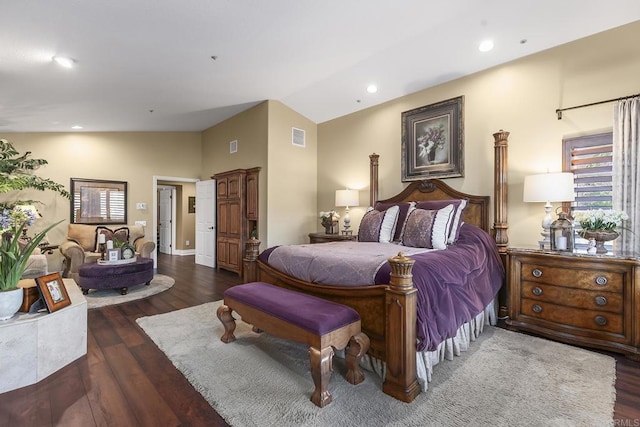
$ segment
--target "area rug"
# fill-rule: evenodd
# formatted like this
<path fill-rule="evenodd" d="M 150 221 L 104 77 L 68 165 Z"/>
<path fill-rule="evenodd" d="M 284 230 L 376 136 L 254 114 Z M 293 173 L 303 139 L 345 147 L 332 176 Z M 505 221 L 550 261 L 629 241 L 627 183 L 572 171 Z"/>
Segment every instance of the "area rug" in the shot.
<path fill-rule="evenodd" d="M 172 277 L 160 274 L 155 274 L 151 282 L 148 286 L 144 284 L 128 288 L 127 295 L 121 295 L 120 290 L 116 289 L 90 290 L 86 297 L 88 309 L 98 308 L 104 306 L 123 303 L 143 298 L 154 295 L 169 289 L 174 285 L 175 281 Z"/>
<path fill-rule="evenodd" d="M 239 321 L 235 334 L 238 340 L 227 345 L 219 341 L 224 329 L 215 314 L 219 301 L 169 313 L 140 318 L 137 322 L 179 370 L 231 426 L 332 426 L 345 425 L 366 426 L 489 425 L 493 426 L 534 425 L 611 425 L 615 398 L 615 358 L 562 344 L 490 326 L 463 356 L 436 365 L 428 391 L 420 394 L 410 405 L 394 399 L 381 392 L 381 380 L 371 372 L 365 372 L 366 380 L 355 387 L 343 380 L 344 360 L 334 357 L 334 370 L 329 387 L 334 401 L 321 410 L 309 401 L 314 386 L 309 371 L 307 351 L 304 345 L 278 339 L 268 335 L 253 333 L 248 325 Z"/>

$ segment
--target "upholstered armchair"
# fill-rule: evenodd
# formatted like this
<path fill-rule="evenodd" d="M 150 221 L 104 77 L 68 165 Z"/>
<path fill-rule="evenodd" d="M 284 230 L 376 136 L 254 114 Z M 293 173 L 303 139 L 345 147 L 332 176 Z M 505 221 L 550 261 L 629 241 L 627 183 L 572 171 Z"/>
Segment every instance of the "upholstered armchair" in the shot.
<path fill-rule="evenodd" d="M 128 240 L 130 245 L 134 247 L 137 256 L 141 257 L 150 258 L 156 247 L 155 242 L 145 239 L 144 228 L 137 225 L 113 226 L 102 226 L 79 224 L 69 224 L 68 229 L 67 240 L 60 245 L 60 251 L 64 257 L 64 264 L 63 277 L 67 278 L 71 278 L 78 282 L 78 269 L 81 264 L 92 262 L 96 262 L 101 256 L 98 244 L 98 233 L 106 234 L 106 240 L 111 240 L 114 236 L 120 240 Z"/>

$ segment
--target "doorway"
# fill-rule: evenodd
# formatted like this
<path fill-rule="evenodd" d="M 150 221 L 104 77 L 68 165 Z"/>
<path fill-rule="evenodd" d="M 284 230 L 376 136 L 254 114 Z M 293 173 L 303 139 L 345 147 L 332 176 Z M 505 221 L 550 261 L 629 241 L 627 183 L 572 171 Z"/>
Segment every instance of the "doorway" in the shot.
<path fill-rule="evenodd" d="M 151 228 L 144 231 L 149 239 L 155 240 L 157 249 L 153 252 L 154 268 L 157 268 L 157 256 L 160 252 L 159 226 L 160 200 L 159 189 L 168 186 L 178 187 L 182 188 L 181 183 L 188 183 L 195 188 L 195 184 L 200 179 L 192 178 L 165 176 L 152 176 L 152 196 L 153 200 L 152 207 L 152 221 Z M 171 244 L 171 255 L 191 255 L 194 251 L 183 250 L 179 250 L 176 240 L 177 229 L 184 230 L 184 225 L 180 218 L 185 215 L 176 215 L 176 207 L 175 202 L 178 197 L 174 197 L 172 204 Z M 192 246 L 195 242 L 195 238 L 191 239 L 187 238 L 194 241 L 189 242 Z M 195 236 L 195 222 L 192 229 Z"/>
<path fill-rule="evenodd" d="M 166 254 L 173 255 L 173 251 L 176 232 L 176 189 L 174 186 L 162 185 L 158 185 L 158 196 L 159 204 L 158 213 L 157 246 L 159 252 Z"/>

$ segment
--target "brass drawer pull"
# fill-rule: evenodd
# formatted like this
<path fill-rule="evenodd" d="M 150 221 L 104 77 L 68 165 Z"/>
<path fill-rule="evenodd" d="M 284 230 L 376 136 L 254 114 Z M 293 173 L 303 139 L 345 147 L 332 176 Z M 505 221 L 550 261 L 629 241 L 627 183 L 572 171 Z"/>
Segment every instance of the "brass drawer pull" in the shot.
<path fill-rule="evenodd" d="M 595 283 L 598 285 L 603 286 L 607 284 L 608 283 L 608 279 L 604 276 L 598 276 L 597 278 L 596 276 Z"/>
<path fill-rule="evenodd" d="M 543 291 L 540 287 L 536 287 L 532 289 L 532 293 L 537 296 L 541 295 L 543 292 Z"/>
<path fill-rule="evenodd" d="M 607 305 L 608 301 L 607 301 L 606 297 L 602 296 L 597 296 L 596 298 L 595 296 L 595 301 L 596 305 L 600 306 L 604 306 Z"/>
<path fill-rule="evenodd" d="M 606 317 L 599 315 L 597 316 L 595 316 L 594 320 L 597 325 L 601 326 L 605 326 L 607 323 L 607 321 Z"/>
<path fill-rule="evenodd" d="M 537 313 L 541 313 L 542 311 L 542 307 L 540 305 L 536 304 L 532 306 L 532 308 L 533 312 Z"/>
<path fill-rule="evenodd" d="M 541 277 L 542 275 L 543 274 L 541 270 L 537 268 L 535 268 L 532 272 L 533 276 L 537 278 Z"/>

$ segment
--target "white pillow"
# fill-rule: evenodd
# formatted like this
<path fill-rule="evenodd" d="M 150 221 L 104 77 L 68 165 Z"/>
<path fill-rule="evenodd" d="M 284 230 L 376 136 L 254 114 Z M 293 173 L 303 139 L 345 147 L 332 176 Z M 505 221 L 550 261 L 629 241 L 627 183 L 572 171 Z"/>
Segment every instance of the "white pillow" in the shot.
<path fill-rule="evenodd" d="M 395 206 L 388 208 L 385 212 L 384 218 L 381 226 L 380 233 L 379 242 L 383 243 L 387 243 L 392 242 L 397 224 L 399 211 L 399 206 Z"/>
<path fill-rule="evenodd" d="M 434 249 L 446 249 L 449 238 L 449 232 L 451 229 L 452 222 L 454 221 L 454 207 L 452 204 L 440 209 L 439 209 L 434 221 L 432 231 L 432 245 Z"/>
<path fill-rule="evenodd" d="M 448 243 L 450 244 L 454 243 L 457 239 L 459 233 L 459 229 L 462 225 L 461 221 L 461 217 L 462 213 L 466 207 L 468 200 L 466 199 L 461 199 L 461 202 L 455 210 L 450 232 L 448 239 Z"/>

